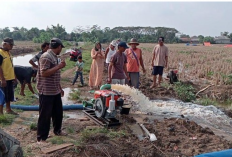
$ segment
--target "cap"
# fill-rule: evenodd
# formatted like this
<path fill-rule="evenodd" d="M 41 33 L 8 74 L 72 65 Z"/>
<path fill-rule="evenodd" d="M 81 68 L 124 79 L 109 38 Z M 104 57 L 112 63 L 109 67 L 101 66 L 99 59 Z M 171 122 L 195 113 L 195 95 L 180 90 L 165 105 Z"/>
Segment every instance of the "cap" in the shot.
<path fill-rule="evenodd" d="M 56 38 L 52 38 L 50 42 L 50 43 L 55 44 L 59 44 L 63 47 L 61 48 L 64 48 L 64 46 L 61 41 L 60 39 Z"/>
<path fill-rule="evenodd" d="M 116 42 L 117 41 L 112 41 L 110 44 L 115 47 L 117 45 Z"/>
<path fill-rule="evenodd" d="M 127 42 L 121 42 L 123 41 L 119 42 L 118 46 L 126 48 L 129 48 L 126 43 Z"/>
<path fill-rule="evenodd" d="M 7 37 L 3 39 L 3 41 L 9 43 L 10 45 L 14 45 L 14 42 L 12 38 Z"/>

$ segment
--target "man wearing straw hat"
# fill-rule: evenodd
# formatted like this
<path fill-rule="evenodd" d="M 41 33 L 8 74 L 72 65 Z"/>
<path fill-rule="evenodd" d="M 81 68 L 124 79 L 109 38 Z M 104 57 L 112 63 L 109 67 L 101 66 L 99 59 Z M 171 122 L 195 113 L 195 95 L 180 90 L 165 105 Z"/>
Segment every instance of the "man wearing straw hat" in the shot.
<path fill-rule="evenodd" d="M 127 69 L 130 79 L 129 83 L 132 87 L 137 88 L 139 88 L 139 66 L 141 65 L 144 74 L 146 71 L 144 67 L 142 55 L 142 50 L 136 47 L 139 45 L 139 44 L 135 38 L 132 38 L 128 44 L 132 48 L 130 48 L 125 51 L 125 55 L 126 53 L 128 63 L 127 64 Z"/>

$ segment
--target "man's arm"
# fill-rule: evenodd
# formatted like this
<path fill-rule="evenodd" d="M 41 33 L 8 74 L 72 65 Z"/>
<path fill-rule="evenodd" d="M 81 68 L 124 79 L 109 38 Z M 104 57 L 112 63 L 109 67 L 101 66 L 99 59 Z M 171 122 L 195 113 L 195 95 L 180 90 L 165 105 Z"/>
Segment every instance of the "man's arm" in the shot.
<path fill-rule="evenodd" d="M 1 85 L 2 87 L 6 87 L 6 81 L 3 74 L 3 71 L 0 65 L 0 73 Z"/>
<path fill-rule="evenodd" d="M 107 57 L 107 55 L 109 51 L 109 47 L 108 49 L 107 47 L 105 55 L 105 60 Z"/>
<path fill-rule="evenodd" d="M 108 83 L 111 83 L 112 79 L 111 72 L 113 64 L 111 61 L 108 68 Z"/>
<path fill-rule="evenodd" d="M 54 74 L 54 72 L 55 74 L 57 70 L 61 69 L 66 66 L 66 64 L 64 60 L 63 60 L 60 62 L 61 63 L 50 69 L 42 70 L 41 69 L 41 73 L 42 77 L 48 77 Z M 42 65 L 47 64 L 45 63 L 49 61 L 46 59 L 40 59 L 40 65 Z"/>
<path fill-rule="evenodd" d="M 127 63 L 124 63 L 123 68 L 124 71 L 128 80 L 130 80 L 130 78 L 127 72 Z"/>
<path fill-rule="evenodd" d="M 32 58 L 29 62 L 34 68 L 38 69 L 38 65 L 34 64 L 36 63 L 32 61 Z"/>
<path fill-rule="evenodd" d="M 153 51 L 153 56 L 151 66 L 153 67 L 154 66 L 155 54 L 155 47 Z"/>
<path fill-rule="evenodd" d="M 166 63 L 165 67 L 167 68 L 168 66 L 168 56 L 165 57 Z"/>
<path fill-rule="evenodd" d="M 143 73 L 145 73 L 146 72 L 143 61 L 142 55 L 142 51 L 140 51 L 141 55 L 140 53 L 140 64 L 142 67 Z"/>

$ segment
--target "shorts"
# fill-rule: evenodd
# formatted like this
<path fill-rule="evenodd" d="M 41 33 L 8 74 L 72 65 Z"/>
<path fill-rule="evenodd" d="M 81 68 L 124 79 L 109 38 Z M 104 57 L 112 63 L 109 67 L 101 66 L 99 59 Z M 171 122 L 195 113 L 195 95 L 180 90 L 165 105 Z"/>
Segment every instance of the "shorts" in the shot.
<path fill-rule="evenodd" d="M 125 79 L 112 79 L 112 82 L 110 83 L 115 84 L 119 84 L 124 85 L 125 83 Z"/>
<path fill-rule="evenodd" d="M 3 92 L 5 96 L 5 100 L 6 104 L 8 102 L 14 101 L 14 91 L 13 84 L 13 80 L 8 80 L 6 81 L 7 85 L 6 87 L 0 87 Z"/>
<path fill-rule="evenodd" d="M 165 67 L 161 66 L 154 66 L 153 68 L 152 75 L 161 75 L 162 77 L 163 73 L 163 68 Z"/>

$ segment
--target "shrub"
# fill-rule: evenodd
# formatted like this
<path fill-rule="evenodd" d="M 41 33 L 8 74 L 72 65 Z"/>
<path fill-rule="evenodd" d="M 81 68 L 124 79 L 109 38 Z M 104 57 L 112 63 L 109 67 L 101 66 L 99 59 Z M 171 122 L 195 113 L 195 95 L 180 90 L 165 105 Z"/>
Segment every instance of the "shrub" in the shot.
<path fill-rule="evenodd" d="M 181 83 L 183 82 L 177 82 L 175 83 L 174 84 L 174 90 L 176 93 L 179 99 L 183 100 L 181 101 L 189 102 L 196 99 L 194 92 L 194 87 L 193 89 L 192 85 Z"/>

